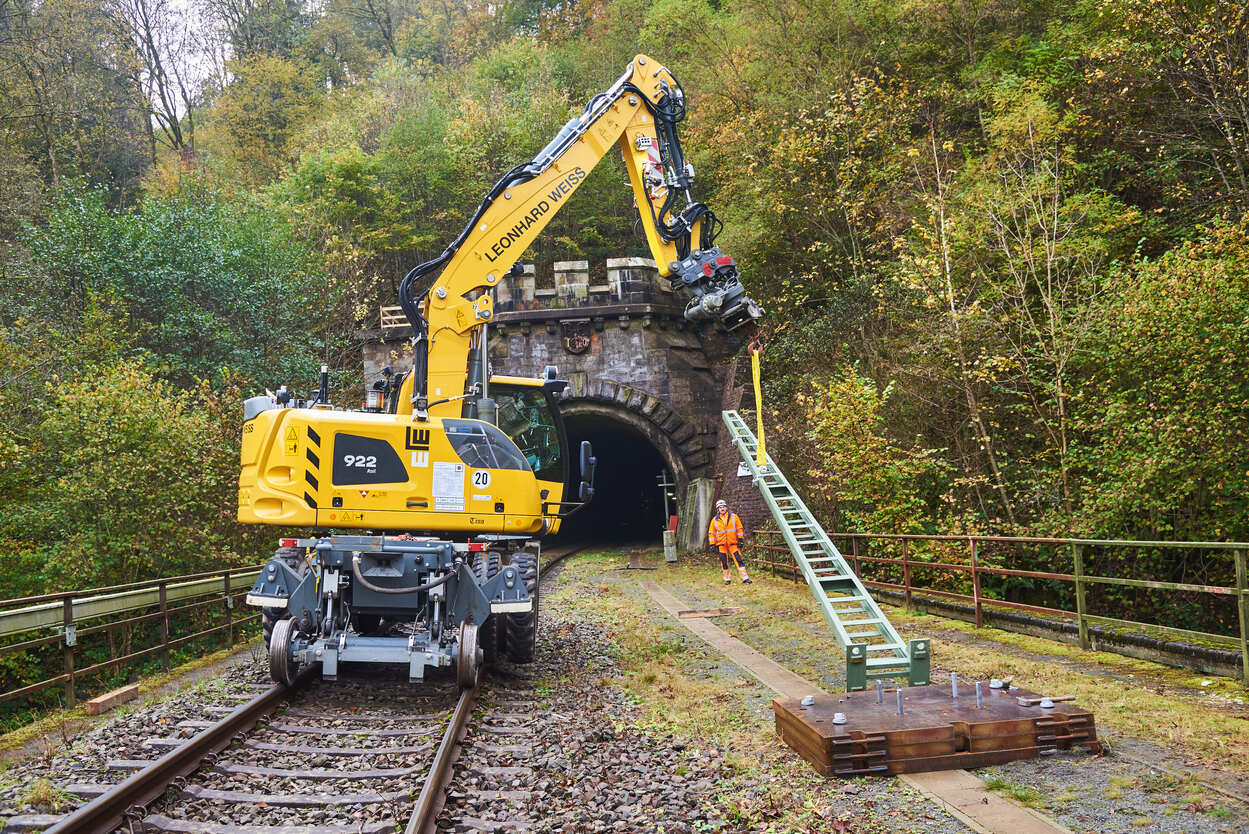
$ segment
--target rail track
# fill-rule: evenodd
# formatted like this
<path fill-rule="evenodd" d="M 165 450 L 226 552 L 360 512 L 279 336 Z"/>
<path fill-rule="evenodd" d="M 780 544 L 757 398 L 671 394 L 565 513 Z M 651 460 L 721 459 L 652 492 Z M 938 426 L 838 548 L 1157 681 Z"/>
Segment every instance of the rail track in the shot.
<path fill-rule="evenodd" d="M 437 831 L 528 831 L 535 824 L 525 811 L 527 792 L 513 788 L 530 771 L 525 765 L 536 704 L 532 683 L 521 667 L 499 666 L 477 688 L 456 693 L 453 678 L 412 687 L 403 673 L 321 683 L 312 668 L 292 687 L 273 685 L 235 708 L 204 708 L 215 720 L 184 720 L 175 730 L 192 736 L 148 739 L 145 747 L 165 753 L 155 760 L 113 760 L 106 767 L 132 775 L 114 785 L 78 785 L 71 791 L 89 800 L 63 818 L 12 819 L 4 831 L 45 830 L 50 834 L 105 834 L 116 830 L 194 834 L 374 834 L 396 831 L 406 817 L 407 834 L 432 834 Z M 540 583 L 557 563 L 585 548 L 565 547 L 553 551 L 540 568 Z M 448 804 L 445 799 L 454 781 L 472 792 L 473 802 L 464 802 L 465 792 Z M 472 715 L 480 698 L 487 708 L 475 721 Z"/>

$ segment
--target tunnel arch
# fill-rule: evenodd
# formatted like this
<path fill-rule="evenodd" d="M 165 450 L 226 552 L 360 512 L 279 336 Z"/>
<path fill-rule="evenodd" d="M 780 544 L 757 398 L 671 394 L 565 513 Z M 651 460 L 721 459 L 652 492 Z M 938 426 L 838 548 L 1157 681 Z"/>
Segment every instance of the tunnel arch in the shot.
<path fill-rule="evenodd" d="M 609 380 L 583 380 L 574 380 L 569 396 L 560 402 L 560 409 L 572 443 L 584 438 L 594 442 L 596 455 L 599 459 L 600 497 L 607 501 L 621 494 L 622 484 L 609 484 L 603 479 L 623 476 L 641 479 L 648 450 L 655 455 L 655 472 L 648 474 L 645 484 L 638 482 L 635 487 L 647 525 L 654 519 L 654 508 L 649 505 L 650 498 L 663 499 L 654 478 L 661 467 L 671 474 L 674 485 L 671 512 L 677 515 L 682 525 L 687 523 L 682 507 L 690 481 L 701 476 L 708 463 L 706 453 L 700 454 L 695 429 L 660 400 L 626 385 Z M 584 511 L 598 522 L 607 508 L 600 504 Z M 571 539 L 581 531 L 582 526 L 573 522 L 566 528 Z M 653 537 L 657 541 L 660 526 L 657 522 Z M 651 539 L 647 531 L 641 538 Z M 627 455 L 628 461 L 616 456 Z"/>

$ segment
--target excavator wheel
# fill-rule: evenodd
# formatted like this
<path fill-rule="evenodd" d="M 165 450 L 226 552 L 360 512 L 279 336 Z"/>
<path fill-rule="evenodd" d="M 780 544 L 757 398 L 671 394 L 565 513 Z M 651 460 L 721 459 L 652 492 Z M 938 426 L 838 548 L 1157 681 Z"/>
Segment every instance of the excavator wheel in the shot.
<path fill-rule="evenodd" d="M 478 642 L 484 653 L 484 663 L 493 664 L 497 659 L 502 641 L 498 626 L 498 617 L 493 615 L 488 617 L 485 623 L 479 625 L 477 636 Z M 473 570 L 479 584 L 483 584 L 497 574 L 500 568 L 500 560 L 498 552 L 479 552 L 474 555 Z"/>
<path fill-rule="evenodd" d="M 282 609 L 270 608 L 262 608 L 261 613 L 261 619 L 264 641 L 267 648 L 271 644 L 273 631 L 275 625 L 278 621 L 287 617 L 286 611 Z"/>
<path fill-rule="evenodd" d="M 525 612 L 509 613 L 505 615 L 506 645 L 507 654 L 511 661 L 518 664 L 532 663 L 536 652 L 536 638 L 539 610 L 538 579 L 538 555 L 525 549 L 512 554 L 511 563 L 518 571 L 533 602 L 532 610 Z"/>
<path fill-rule="evenodd" d="M 353 613 L 351 616 L 351 625 L 356 634 L 364 636 L 376 635 L 382 627 L 383 619 L 380 615 L 372 614 L 359 614 Z"/>
<path fill-rule="evenodd" d="M 308 568 L 300 550 L 292 547 L 280 547 L 275 550 L 272 558 L 284 561 L 298 576 L 302 577 Z M 262 608 L 261 617 L 263 635 L 266 647 L 271 645 L 274 626 L 280 620 L 287 618 L 289 614 L 285 609 L 271 608 Z"/>

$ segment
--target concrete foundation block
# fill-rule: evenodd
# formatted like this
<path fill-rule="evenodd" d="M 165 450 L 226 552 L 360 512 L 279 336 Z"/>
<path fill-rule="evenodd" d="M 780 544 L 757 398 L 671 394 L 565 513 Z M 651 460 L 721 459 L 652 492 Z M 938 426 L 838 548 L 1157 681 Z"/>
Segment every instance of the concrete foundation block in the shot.
<path fill-rule="evenodd" d="M 684 552 L 695 552 L 705 547 L 707 542 L 706 533 L 712 515 L 715 489 L 715 482 L 709 478 L 697 478 L 691 480 L 687 488 L 683 509 L 680 515 L 677 533 L 679 549 Z"/>

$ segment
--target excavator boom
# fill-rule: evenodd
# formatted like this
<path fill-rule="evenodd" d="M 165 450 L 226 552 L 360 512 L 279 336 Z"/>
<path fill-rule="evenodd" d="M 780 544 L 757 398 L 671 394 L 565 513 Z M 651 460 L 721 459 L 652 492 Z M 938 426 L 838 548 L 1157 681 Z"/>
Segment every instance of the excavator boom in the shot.
<path fill-rule="evenodd" d="M 690 198 L 693 170 L 684 157 L 675 127 L 685 115 L 685 94 L 668 69 L 644 55 L 638 55 L 611 88 L 592 99 L 532 160 L 509 171 L 492 187 L 463 231 L 440 256 L 411 270 L 400 287 L 400 302 L 415 332 L 415 363 L 399 412 L 459 416 L 466 384 L 465 369 L 473 331 L 493 318 L 491 287 L 496 286 L 608 152 L 618 145 L 627 169 L 647 241 L 660 273 L 691 294 L 685 317 L 695 321 L 711 321 L 730 330 L 755 323 L 762 311 L 746 295 L 733 260 L 713 245 L 719 222 L 707 206 Z"/>

